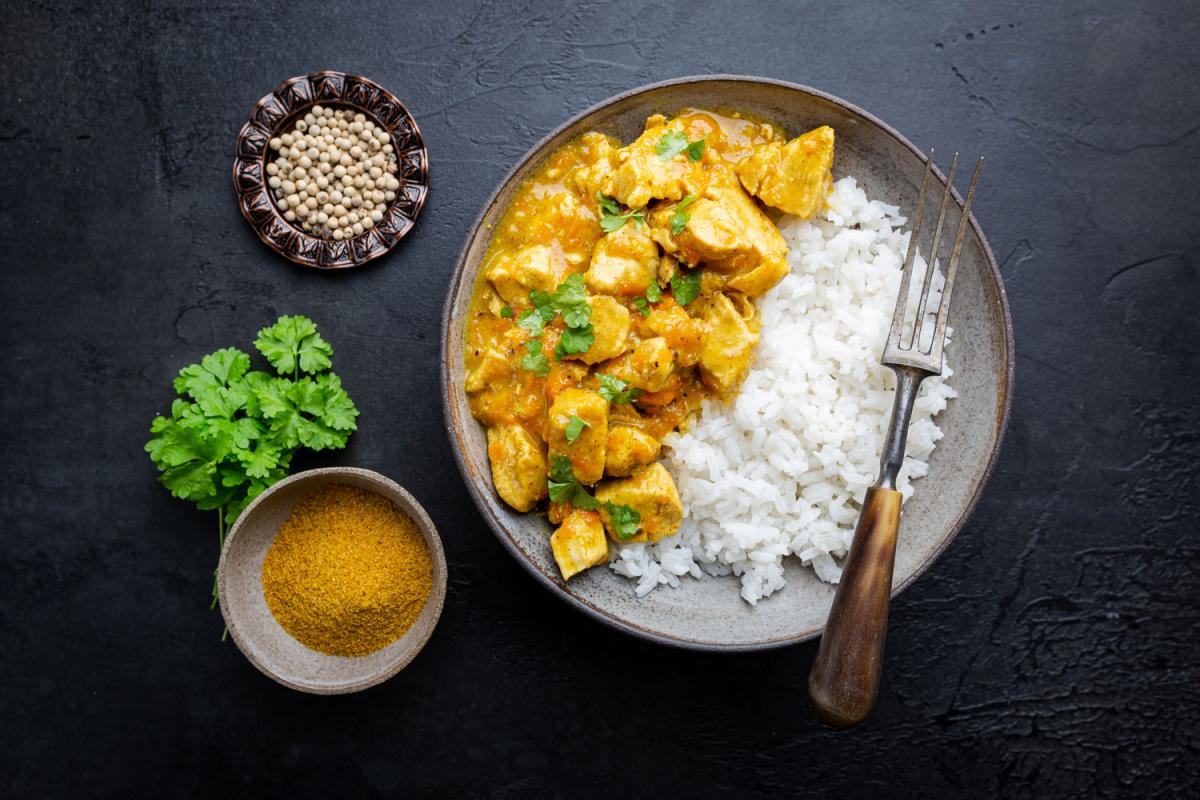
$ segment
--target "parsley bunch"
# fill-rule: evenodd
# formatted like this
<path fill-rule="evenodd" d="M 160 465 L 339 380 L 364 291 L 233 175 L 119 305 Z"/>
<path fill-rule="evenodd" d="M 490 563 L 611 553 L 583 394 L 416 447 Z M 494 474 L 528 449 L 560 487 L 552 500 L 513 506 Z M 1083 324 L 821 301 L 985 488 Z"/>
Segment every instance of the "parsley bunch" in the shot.
<path fill-rule="evenodd" d="M 628 505 L 600 502 L 593 497 L 574 475 L 570 459 L 562 454 L 555 454 L 552 458 L 552 463 L 548 483 L 548 489 L 550 500 L 557 503 L 570 502 L 573 506 L 584 510 L 597 511 L 602 510 L 608 513 L 614 531 L 622 541 L 637 534 L 641 521 L 640 512 Z"/>
<path fill-rule="evenodd" d="M 218 510 L 219 541 L 223 547 L 226 525 L 233 523 L 250 501 L 288 474 L 293 453 L 302 446 L 312 450 L 341 449 L 356 426 L 357 409 L 331 368 L 332 347 L 319 335 L 314 322 L 302 316 L 283 316 L 273 325 L 259 332 L 255 345 L 278 374 L 251 369 L 250 355 L 236 348 L 221 349 L 202 358 L 200 362 L 183 368 L 173 383 L 177 394 L 169 416 L 156 416 L 150 426 L 152 437 L 144 448 L 161 473 L 158 480 L 178 499 L 192 501 L 200 510 Z"/>
<path fill-rule="evenodd" d="M 577 273 L 570 276 L 552 293 L 536 290 L 529 293 L 533 307 L 525 311 L 518 319 L 517 325 L 532 336 L 526 343 L 527 353 L 522 362 L 523 368 L 534 372 L 537 377 L 545 377 L 549 371 L 549 363 L 542 351 L 540 338 L 546 325 L 561 313 L 565 326 L 554 351 L 556 360 L 563 360 L 567 355 L 584 352 L 590 348 L 594 341 L 594 330 L 590 321 L 592 309 L 585 296 L 585 286 L 583 276 Z"/>

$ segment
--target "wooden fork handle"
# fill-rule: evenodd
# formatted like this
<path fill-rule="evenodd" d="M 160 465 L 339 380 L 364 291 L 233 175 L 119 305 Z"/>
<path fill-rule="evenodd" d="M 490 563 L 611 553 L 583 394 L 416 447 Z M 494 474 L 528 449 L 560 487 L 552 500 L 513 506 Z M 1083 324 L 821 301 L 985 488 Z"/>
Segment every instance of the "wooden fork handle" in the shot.
<path fill-rule="evenodd" d="M 858 523 L 809 680 L 809 695 L 822 722 L 833 728 L 846 728 L 861 722 L 869 713 L 877 697 L 883 655 L 901 504 L 901 493 L 892 489 L 872 487 L 867 491 Z"/>

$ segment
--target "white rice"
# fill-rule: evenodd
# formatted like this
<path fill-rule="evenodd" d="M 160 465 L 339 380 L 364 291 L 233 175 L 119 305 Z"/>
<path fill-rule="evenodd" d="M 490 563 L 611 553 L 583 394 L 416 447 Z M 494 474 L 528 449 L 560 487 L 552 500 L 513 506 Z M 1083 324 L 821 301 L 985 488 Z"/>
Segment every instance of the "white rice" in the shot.
<path fill-rule="evenodd" d="M 739 575 L 742 597 L 752 605 L 785 586 L 783 558 L 794 555 L 824 580 L 836 584 L 842 571 L 836 560 L 847 552 L 865 489 L 874 482 L 896 385 L 892 371 L 878 364 L 892 315 L 909 237 L 897 207 L 870 200 L 852 177 L 837 180 L 823 215 L 811 221 L 781 218 L 779 228 L 790 246 L 791 274 L 760 301 L 762 336 L 753 365 L 736 399 L 728 405 L 709 400 L 688 432 L 665 438 L 664 462 L 676 480 L 686 515 L 679 533 L 653 545 L 629 544 L 618 547 L 609 567 L 637 582 L 635 593 L 640 597 L 663 585 L 678 587 L 683 576 Z M 957 394 L 946 382 L 952 373 L 947 365 L 942 377 L 925 380 L 915 407 L 898 487 L 906 499 L 912 494 L 911 481 L 927 474 L 927 461 L 942 433 L 932 419 Z M 926 262 L 918 255 L 913 280 L 916 295 Z M 932 281 L 940 289 L 939 271 Z"/>

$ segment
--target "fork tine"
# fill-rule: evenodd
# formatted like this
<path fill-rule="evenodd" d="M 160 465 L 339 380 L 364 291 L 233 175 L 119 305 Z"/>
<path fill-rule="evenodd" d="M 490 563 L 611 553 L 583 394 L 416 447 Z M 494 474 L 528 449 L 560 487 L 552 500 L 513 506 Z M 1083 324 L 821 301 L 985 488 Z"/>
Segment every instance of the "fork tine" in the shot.
<path fill-rule="evenodd" d="M 902 278 L 888 340 L 899 346 L 902 333 L 910 287 L 910 281 L 916 253 L 928 180 L 932 169 L 934 151 L 931 147 L 927 160 L 926 169 L 922 180 L 910 235 L 910 240 L 905 260 L 902 266 Z"/>
<path fill-rule="evenodd" d="M 937 320 L 930 354 L 936 353 L 940 357 L 948 320 L 948 315 L 955 277 L 965 233 L 970 219 L 970 210 L 984 158 L 980 157 L 975 168 L 964 204 L 962 214 L 956 235 L 937 312 Z"/>
<path fill-rule="evenodd" d="M 940 240 L 949 199 L 951 195 L 959 154 L 955 153 L 947 178 L 942 198 L 937 226 L 933 239 L 930 254 L 927 262 L 910 349 L 920 352 L 924 352 L 920 344 L 920 338 L 924 323 L 930 290 L 940 245 Z"/>

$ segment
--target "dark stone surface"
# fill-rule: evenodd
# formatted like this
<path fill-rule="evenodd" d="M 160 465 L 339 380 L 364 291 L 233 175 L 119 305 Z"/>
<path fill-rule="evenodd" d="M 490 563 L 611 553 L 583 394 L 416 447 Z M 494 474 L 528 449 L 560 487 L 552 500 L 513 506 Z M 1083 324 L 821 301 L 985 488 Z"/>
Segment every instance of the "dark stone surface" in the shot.
<path fill-rule="evenodd" d="M 5 168 L 0 199 L 0 350 L 5 368 L 0 559 L 0 793 L 7 797 L 106 794 L 189 796 L 608 796 L 633 794 L 775 796 L 805 789 L 820 796 L 1194 797 L 1200 784 L 1200 547 L 1197 543 L 1198 375 L 1196 176 L 1200 171 L 1200 16 L 1193 1 L 854 4 L 569 3 L 292 4 L 237 1 L 223 4 L 7 4 L 0 32 L 0 150 Z M 990 163 L 976 211 L 1003 266 L 1015 323 L 1019 363 L 1016 402 L 1003 458 L 978 511 L 944 558 L 895 603 L 883 693 L 873 718 L 854 732 L 831 734 L 814 723 L 803 689 L 814 646 L 730 658 L 665 650 L 624 637 L 571 612 L 536 585 L 502 550 L 468 502 L 442 429 L 435 364 L 441 302 L 464 231 L 501 174 L 546 130 L 606 95 L 665 77 L 714 71 L 759 74 L 818 86 L 873 111 L 923 146 L 987 153 Z M 294 694 L 259 675 L 231 644 L 220 644 L 221 618 L 207 610 L 216 521 L 167 496 L 141 448 L 151 416 L 169 406 L 169 380 L 180 366 L 221 345 L 248 346 L 254 331 L 283 311 L 311 314 L 337 349 L 336 366 L 365 414 L 348 452 L 299 464 L 349 463 L 379 469 L 410 488 L 442 527 L 453 578 L 442 623 L 425 653 L 395 680 L 361 695 L 329 699 Z M 417 231 L 379 266 L 333 276 L 291 267 L 258 243 L 236 209 L 229 175 L 234 135 L 254 101 L 284 78 L 320 67 L 358 71 L 389 87 L 412 107 L 431 146 L 432 193 Z"/>

